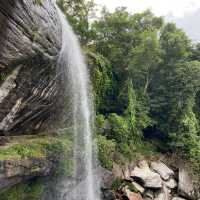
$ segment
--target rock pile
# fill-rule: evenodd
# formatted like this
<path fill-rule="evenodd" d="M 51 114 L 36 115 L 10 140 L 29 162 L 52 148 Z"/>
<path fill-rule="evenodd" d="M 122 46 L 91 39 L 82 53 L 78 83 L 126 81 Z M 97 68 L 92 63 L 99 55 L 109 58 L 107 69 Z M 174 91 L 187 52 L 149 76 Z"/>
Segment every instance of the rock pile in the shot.
<path fill-rule="evenodd" d="M 152 162 L 148 163 L 147 161 L 140 161 L 138 165 L 130 169 L 123 170 L 123 180 L 120 185 L 117 189 L 116 194 L 116 199 L 142 200 L 193 200 L 197 199 L 195 192 L 194 185 L 192 179 L 184 168 L 180 168 L 176 173 L 161 161 Z"/>

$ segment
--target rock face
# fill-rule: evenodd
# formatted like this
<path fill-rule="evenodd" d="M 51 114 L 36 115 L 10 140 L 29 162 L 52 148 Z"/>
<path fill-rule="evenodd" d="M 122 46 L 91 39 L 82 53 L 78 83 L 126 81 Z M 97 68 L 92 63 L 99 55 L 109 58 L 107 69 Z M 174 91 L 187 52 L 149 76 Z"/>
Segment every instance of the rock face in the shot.
<path fill-rule="evenodd" d="M 94 171 L 94 172 L 96 176 L 100 179 L 100 184 L 102 189 L 110 188 L 111 187 L 114 180 L 114 176 L 113 176 L 112 172 L 109 171 L 100 166 Z"/>
<path fill-rule="evenodd" d="M 179 171 L 179 178 L 178 191 L 179 195 L 190 199 L 194 199 L 194 186 L 191 178 L 188 173 L 184 168 L 180 168 Z"/>
<path fill-rule="evenodd" d="M 0 190 L 6 188 L 10 187 L 20 182 L 35 176 L 45 176 L 49 175 L 53 168 L 54 164 L 55 163 L 46 159 L 28 159 L 26 160 L 22 160 L 16 161 L 18 160 L 9 161 L 5 161 L 1 162 L 0 181 Z"/>
<path fill-rule="evenodd" d="M 7 137 L 9 141 L 5 141 L 4 146 L 0 146 L 0 191 L 9 189 L 10 187 L 22 182 L 26 181 L 32 178 L 48 176 L 52 174 L 55 170 L 63 156 L 63 150 L 70 146 L 66 141 L 66 144 L 62 143 L 62 139 L 58 139 L 57 137 L 49 136 L 40 136 L 38 139 L 38 136 L 16 136 L 14 137 Z M 67 160 L 71 159 L 69 157 Z"/>
<path fill-rule="evenodd" d="M 34 147 L 31 151 L 27 150 L 27 144 L 17 144 L 16 148 L 12 148 L 11 144 L 6 145 L 8 136 L 13 136 L 23 138 L 23 135 L 35 135 L 48 130 L 55 126 L 55 125 L 62 115 L 63 106 L 66 99 L 63 96 L 65 76 L 61 68 L 58 64 L 62 43 L 62 29 L 60 21 L 55 5 L 54 0 L 2 0 L 0 3 L 0 93 L 0 190 L 4 189 L 31 178 L 39 176 L 46 176 L 50 174 L 57 163 L 57 153 L 48 153 L 53 149 L 60 146 L 60 144 L 47 143 L 46 137 L 42 145 L 38 139 L 35 144 L 32 144 L 32 138 L 29 145 Z M 51 148 L 43 150 L 43 145 Z"/>
<path fill-rule="evenodd" d="M 60 103 L 62 87 L 61 86 L 61 73 L 57 66 L 57 61 L 61 47 L 62 33 L 60 22 L 52 0 L 43 0 L 41 6 L 34 0 L 7 0 L 5 1 L 0 1 L 0 50 L 0 135 L 17 135 L 23 133 L 34 134 L 47 128 L 47 123 L 51 124 L 57 117 L 57 113 L 61 112 L 58 108 Z"/>
<path fill-rule="evenodd" d="M 102 192 L 102 196 L 101 199 L 106 200 L 115 200 L 116 198 L 114 194 L 115 193 L 109 190 L 105 190 Z"/>

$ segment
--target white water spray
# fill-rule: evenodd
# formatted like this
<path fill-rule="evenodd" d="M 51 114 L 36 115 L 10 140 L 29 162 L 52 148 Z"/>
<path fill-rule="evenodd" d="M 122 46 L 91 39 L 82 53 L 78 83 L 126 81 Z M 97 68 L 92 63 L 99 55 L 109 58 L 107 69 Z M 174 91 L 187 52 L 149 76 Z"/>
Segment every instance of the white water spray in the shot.
<path fill-rule="evenodd" d="M 75 171 L 74 178 L 79 181 L 85 179 L 81 187 L 81 192 L 76 190 L 76 186 L 71 197 L 67 196 L 63 200 L 70 200 L 74 199 L 79 200 L 100 200 L 98 178 L 94 175 L 93 171 L 95 163 L 95 151 L 93 147 L 93 131 L 92 106 L 93 108 L 92 101 L 90 95 L 89 81 L 89 77 L 86 64 L 83 56 L 81 50 L 79 42 L 77 38 L 72 29 L 68 23 L 65 17 L 57 6 L 56 6 L 62 25 L 62 47 L 58 64 L 61 66 L 66 79 L 66 88 L 70 88 L 72 97 L 71 96 L 72 104 L 72 110 L 74 133 L 74 151 Z M 65 92 L 70 93 L 66 90 Z"/>

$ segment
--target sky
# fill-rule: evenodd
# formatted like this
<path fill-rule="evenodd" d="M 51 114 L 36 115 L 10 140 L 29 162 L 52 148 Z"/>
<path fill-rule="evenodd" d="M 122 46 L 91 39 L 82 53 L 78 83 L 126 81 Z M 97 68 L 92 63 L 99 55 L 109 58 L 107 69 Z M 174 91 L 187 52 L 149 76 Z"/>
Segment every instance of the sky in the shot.
<path fill-rule="evenodd" d="M 200 0 L 95 0 L 96 4 L 100 5 L 99 6 L 99 7 L 104 5 L 111 11 L 112 11 L 117 7 L 122 6 L 127 7 L 129 11 L 133 13 L 140 12 L 141 12 L 147 9 L 151 9 L 156 16 L 165 16 L 168 21 L 172 21 L 176 23 L 177 23 L 178 27 L 183 28 L 191 39 L 194 41 L 200 41 Z"/>

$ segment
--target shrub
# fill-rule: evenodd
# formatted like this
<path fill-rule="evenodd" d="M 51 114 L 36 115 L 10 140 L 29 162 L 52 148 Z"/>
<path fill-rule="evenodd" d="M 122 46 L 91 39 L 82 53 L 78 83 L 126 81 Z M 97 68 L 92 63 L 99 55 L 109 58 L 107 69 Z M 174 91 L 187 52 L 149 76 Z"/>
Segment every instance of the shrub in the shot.
<path fill-rule="evenodd" d="M 42 180 L 40 179 L 35 179 L 28 181 L 29 182 L 19 184 L 13 187 L 12 188 L 1 193 L 0 194 L 0 200 L 27 200 L 25 199 L 32 200 L 40 200 L 44 190 L 44 185 Z"/>
<path fill-rule="evenodd" d="M 97 141 L 99 149 L 99 159 L 103 167 L 107 168 L 108 169 L 112 169 L 113 163 L 113 155 L 115 151 L 116 144 L 114 140 L 108 140 L 105 136 L 99 135 L 97 137 Z"/>
<path fill-rule="evenodd" d="M 127 143 L 130 139 L 131 141 L 131 133 L 129 127 L 129 123 L 126 118 L 125 118 L 114 113 L 113 113 L 109 115 L 108 120 L 108 121 L 110 125 L 110 134 L 108 136 L 109 138 L 114 139 L 115 139 L 117 143 Z"/>

